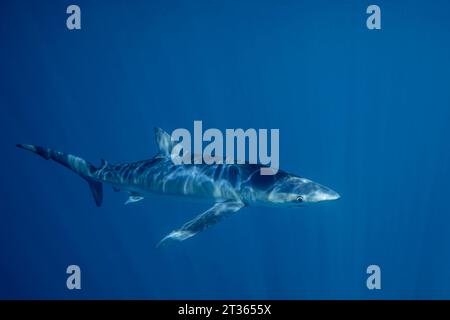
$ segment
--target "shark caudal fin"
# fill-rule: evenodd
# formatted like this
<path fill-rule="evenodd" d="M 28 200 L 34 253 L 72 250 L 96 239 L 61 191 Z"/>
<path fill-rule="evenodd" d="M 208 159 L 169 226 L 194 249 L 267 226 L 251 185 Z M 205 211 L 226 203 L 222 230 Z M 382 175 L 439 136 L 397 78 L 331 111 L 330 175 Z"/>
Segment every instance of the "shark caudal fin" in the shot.
<path fill-rule="evenodd" d="M 85 178 L 86 182 L 87 181 L 94 199 L 97 206 L 101 206 L 103 199 L 103 190 L 102 183 L 94 180 Z"/>
<path fill-rule="evenodd" d="M 98 170 L 93 165 L 81 158 L 75 156 L 50 149 L 38 146 L 26 144 L 17 144 L 17 147 L 30 151 L 39 155 L 47 160 L 51 159 L 61 164 L 79 175 L 86 180 L 89 186 L 95 201 L 96 205 L 99 206 L 102 204 L 103 196 L 103 192 L 102 183 L 94 179 L 94 173 Z"/>

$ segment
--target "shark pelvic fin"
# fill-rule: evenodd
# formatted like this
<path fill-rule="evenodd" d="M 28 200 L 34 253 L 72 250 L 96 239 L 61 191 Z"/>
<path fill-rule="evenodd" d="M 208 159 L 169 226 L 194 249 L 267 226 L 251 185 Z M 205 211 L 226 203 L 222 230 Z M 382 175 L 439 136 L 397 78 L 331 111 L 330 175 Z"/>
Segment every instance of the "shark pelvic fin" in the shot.
<path fill-rule="evenodd" d="M 204 230 L 210 226 L 215 224 L 219 222 L 223 219 L 231 215 L 239 210 L 245 206 L 244 202 L 236 201 L 227 201 L 225 202 L 217 203 L 212 207 L 185 224 L 179 229 L 171 232 L 158 243 L 157 247 L 161 246 L 161 245 L 173 240 L 182 241 L 191 237 Z"/>
<path fill-rule="evenodd" d="M 138 194 L 132 193 L 129 197 L 125 203 L 125 205 L 132 203 L 133 203 L 143 200 L 144 198 L 143 196 Z"/>
<path fill-rule="evenodd" d="M 173 147 L 173 143 L 171 139 L 171 137 L 167 132 L 162 129 L 158 127 L 155 127 L 155 135 L 156 143 L 158 148 L 159 154 L 165 156 L 169 156 L 171 152 Z"/>

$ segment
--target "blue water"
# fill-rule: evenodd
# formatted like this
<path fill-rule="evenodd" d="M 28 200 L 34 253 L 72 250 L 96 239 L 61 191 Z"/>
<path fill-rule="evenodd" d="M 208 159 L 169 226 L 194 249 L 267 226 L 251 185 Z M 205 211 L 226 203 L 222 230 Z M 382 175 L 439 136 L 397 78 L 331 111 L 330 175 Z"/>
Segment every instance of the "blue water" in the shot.
<path fill-rule="evenodd" d="M 450 212 L 449 208 L 450 142 L 450 25 L 448 1 L 375 1 L 382 9 L 382 30 L 370 31 L 366 28 L 366 8 L 370 3 L 362 1 L 122 1 L 76 1 L 82 11 L 82 30 L 66 30 L 66 1 L 2 1 L 0 5 L 1 204 L 0 243 L 0 298 L 257 298 L 285 299 L 344 298 L 450 298 Z M 158 249 L 154 245 L 169 232 L 208 208 L 204 205 L 160 197 L 125 206 L 126 195 L 105 187 L 104 206 L 97 208 L 84 181 L 65 168 L 16 148 L 15 143 L 33 143 L 78 155 L 98 165 L 102 157 L 113 163 L 151 158 L 156 152 L 152 127 L 192 129 L 194 120 L 202 120 L 205 128 L 280 128 L 280 165 L 284 169 L 329 186 L 342 194 L 340 201 L 299 209 L 245 208 L 236 215 L 182 243 Z M 66 267 L 71 264 L 80 265 L 82 290 L 66 290 Z M 372 264 L 380 265 L 382 290 L 368 290 L 366 268 Z"/>

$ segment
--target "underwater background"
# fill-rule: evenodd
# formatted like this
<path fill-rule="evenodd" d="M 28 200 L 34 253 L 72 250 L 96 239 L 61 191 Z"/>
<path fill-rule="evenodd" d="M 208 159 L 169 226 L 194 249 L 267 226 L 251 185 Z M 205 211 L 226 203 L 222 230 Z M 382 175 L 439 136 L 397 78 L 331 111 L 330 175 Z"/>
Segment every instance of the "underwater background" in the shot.
<path fill-rule="evenodd" d="M 68 1 L 1 1 L 0 6 L 0 140 L 1 146 L 0 299 L 84 298 L 165 299 L 337 299 L 450 298 L 450 125 L 450 25 L 448 1 L 374 1 L 381 8 L 382 30 L 368 30 L 366 25 L 368 1 L 212 1 L 75 1 L 81 8 L 82 30 L 69 31 L 66 27 Z M 126 193 L 115 193 L 105 184 L 104 204 L 97 209 L 86 182 L 64 167 L 14 147 L 17 142 L 35 144 L 78 155 L 99 166 L 101 157 L 113 163 L 151 158 L 156 152 L 153 129 L 156 125 L 170 132 L 177 128 L 193 129 L 193 120 L 202 120 L 204 128 L 280 128 L 280 168 L 334 188 L 343 197 L 338 201 L 297 209 L 247 208 L 189 240 L 159 249 L 154 246 L 162 237 L 209 207 L 180 199 L 155 197 L 125 207 Z M 66 289 L 66 267 L 72 264 L 81 266 L 81 290 Z M 373 264 L 380 265 L 382 290 L 367 290 L 367 267 Z"/>

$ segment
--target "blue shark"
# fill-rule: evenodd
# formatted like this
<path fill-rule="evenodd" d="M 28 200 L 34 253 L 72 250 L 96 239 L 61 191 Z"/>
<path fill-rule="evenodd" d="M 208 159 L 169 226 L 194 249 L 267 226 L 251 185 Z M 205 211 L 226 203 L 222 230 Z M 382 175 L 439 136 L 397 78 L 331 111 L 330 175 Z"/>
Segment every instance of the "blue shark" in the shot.
<path fill-rule="evenodd" d="M 193 164 L 177 164 L 173 161 L 171 152 L 174 145 L 170 135 L 160 128 L 155 128 L 155 134 L 158 152 L 153 158 L 136 162 L 117 164 L 111 164 L 102 159 L 100 167 L 96 167 L 82 158 L 51 149 L 29 144 L 17 144 L 18 147 L 31 151 L 48 160 L 54 160 L 76 173 L 87 181 L 97 206 L 102 205 L 103 195 L 103 183 L 110 185 L 116 191 L 126 191 L 129 195 L 126 204 L 140 201 L 151 195 L 169 195 L 181 197 L 192 200 L 199 200 L 211 204 L 210 208 L 167 235 L 160 241 L 159 245 L 173 240 L 180 241 L 190 238 L 198 233 L 232 215 L 247 206 L 260 206 L 296 208 L 309 204 L 340 199 L 340 195 L 334 190 L 305 178 L 279 170 L 275 175 L 261 175 L 260 170 L 263 166 L 259 164 Z"/>

